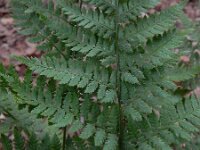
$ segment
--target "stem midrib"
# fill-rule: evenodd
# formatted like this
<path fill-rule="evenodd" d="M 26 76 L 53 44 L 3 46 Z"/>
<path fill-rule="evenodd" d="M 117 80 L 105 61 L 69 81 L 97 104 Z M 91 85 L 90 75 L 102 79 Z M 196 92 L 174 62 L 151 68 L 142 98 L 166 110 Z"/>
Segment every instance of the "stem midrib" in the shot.
<path fill-rule="evenodd" d="M 123 131 L 124 133 L 123 113 L 121 99 L 121 72 L 120 61 L 120 57 L 119 40 L 119 14 L 118 10 L 119 4 L 119 0 L 116 0 L 116 5 L 117 9 L 115 19 L 115 27 L 116 25 L 115 32 L 115 48 L 116 58 L 117 68 L 116 87 L 117 93 L 117 97 L 119 108 L 119 126 L 118 131 L 119 137 L 118 142 L 119 148 L 120 150 L 123 149 Z"/>

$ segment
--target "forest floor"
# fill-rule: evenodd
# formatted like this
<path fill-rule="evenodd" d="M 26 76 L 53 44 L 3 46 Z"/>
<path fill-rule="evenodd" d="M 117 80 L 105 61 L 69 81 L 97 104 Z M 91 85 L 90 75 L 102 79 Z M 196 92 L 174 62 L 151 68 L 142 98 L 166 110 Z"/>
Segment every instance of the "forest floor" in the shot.
<path fill-rule="evenodd" d="M 39 52 L 36 51 L 36 45 L 32 44 L 28 42 L 26 37 L 21 35 L 17 33 L 17 29 L 14 24 L 14 20 L 11 15 L 10 10 L 9 4 L 9 0 L 0 0 L 0 62 L 2 62 L 4 66 L 9 66 L 10 64 L 14 65 L 16 69 L 19 73 L 23 72 L 24 68 L 23 70 L 24 67 L 20 66 L 20 64 L 12 59 L 10 59 L 10 56 L 14 55 L 21 56 L 29 56 L 34 55 Z"/>

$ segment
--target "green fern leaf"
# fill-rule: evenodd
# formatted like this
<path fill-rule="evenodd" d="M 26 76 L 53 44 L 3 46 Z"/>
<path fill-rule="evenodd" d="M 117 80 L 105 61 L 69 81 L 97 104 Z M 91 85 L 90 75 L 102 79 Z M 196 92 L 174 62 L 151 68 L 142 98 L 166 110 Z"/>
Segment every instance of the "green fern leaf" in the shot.
<path fill-rule="evenodd" d="M 152 146 L 146 143 L 142 143 L 139 147 L 138 149 L 141 150 L 145 150 L 143 149 L 148 150 L 155 150 L 151 147 Z"/>
<path fill-rule="evenodd" d="M 7 136 L 3 135 L 1 135 L 2 145 L 3 143 L 3 149 L 8 150 L 12 150 L 12 144 Z"/>
<path fill-rule="evenodd" d="M 104 130 L 100 129 L 98 129 L 95 135 L 94 142 L 95 142 L 95 146 L 99 146 L 103 145 L 103 143 L 106 137 L 106 134 Z"/>
<path fill-rule="evenodd" d="M 25 142 L 21 135 L 21 134 L 16 128 L 14 131 L 15 144 L 15 148 L 18 150 L 20 150 L 24 149 L 24 145 L 25 147 L 24 143 L 25 145 L 24 141 Z"/>
<path fill-rule="evenodd" d="M 117 148 L 117 143 L 118 139 L 116 135 L 112 134 L 109 134 L 107 139 L 103 148 L 103 150 L 116 150 Z"/>
<path fill-rule="evenodd" d="M 51 148 L 54 150 L 60 150 L 61 148 L 61 146 L 60 139 L 55 135 L 52 140 L 51 143 Z"/>
<path fill-rule="evenodd" d="M 107 103 L 112 103 L 116 100 L 117 94 L 116 96 L 116 91 L 112 90 L 108 90 L 110 91 L 106 91 L 105 96 L 102 100 L 102 102 Z"/>
<path fill-rule="evenodd" d="M 80 138 L 85 139 L 87 139 L 93 135 L 95 131 L 95 127 L 91 124 L 87 124 L 83 129 L 82 133 L 80 134 Z"/>
<path fill-rule="evenodd" d="M 76 120 L 77 121 L 73 122 L 69 130 L 70 133 L 73 133 L 79 131 L 83 126 L 80 121 Z"/>
<path fill-rule="evenodd" d="M 137 78 L 133 75 L 131 73 L 125 72 L 127 73 L 122 74 L 122 80 L 124 80 L 126 82 L 133 84 L 135 84 L 139 82 Z"/>
<path fill-rule="evenodd" d="M 88 85 L 86 88 L 85 93 L 93 93 L 98 87 L 98 83 L 94 81 L 89 84 Z"/>
<path fill-rule="evenodd" d="M 141 121 L 142 119 L 142 117 L 140 113 L 133 108 L 129 106 L 130 107 L 126 108 L 125 113 L 127 116 L 128 118 L 129 116 L 130 115 L 133 120 L 136 121 Z"/>
<path fill-rule="evenodd" d="M 199 100 L 193 98 L 181 97 L 174 81 L 189 80 L 199 74 L 199 66 L 188 69 L 174 67 L 178 62 L 178 56 L 173 49 L 179 47 L 188 32 L 181 29 L 175 29 L 176 20 L 186 21 L 182 12 L 184 1 L 159 12 L 148 13 L 149 9 L 153 8 L 161 1 L 157 0 L 109 0 L 67 0 L 50 0 L 46 2 L 29 0 L 12 0 L 13 15 L 17 21 L 21 34 L 30 35 L 30 41 L 38 44 L 38 49 L 45 51 L 42 58 L 32 58 L 18 57 L 17 59 L 30 69 L 21 82 L 13 69 L 3 69 L 0 65 L 0 88 L 1 92 L 0 101 L 0 112 L 6 115 L 6 120 L 2 123 L 8 125 L 7 129 L 12 127 L 12 124 L 18 128 L 22 128 L 16 136 L 13 142 L 17 149 L 61 149 L 61 142 L 63 137 L 62 145 L 69 149 L 95 149 L 114 150 L 121 149 L 158 150 L 171 150 L 173 146 L 192 139 L 192 135 L 198 132 L 200 123 Z M 30 141 L 24 142 L 20 131 L 27 132 Z M 7 139 L 4 143 L 12 142 Z M 66 132 L 68 137 L 65 142 Z M 64 134 L 63 127 L 66 131 Z"/>
<path fill-rule="evenodd" d="M 75 117 L 71 114 L 69 113 L 66 115 L 62 118 L 61 118 L 57 121 L 55 122 L 59 123 L 55 125 L 58 127 L 64 127 L 71 124 L 73 121 L 73 117 Z"/>

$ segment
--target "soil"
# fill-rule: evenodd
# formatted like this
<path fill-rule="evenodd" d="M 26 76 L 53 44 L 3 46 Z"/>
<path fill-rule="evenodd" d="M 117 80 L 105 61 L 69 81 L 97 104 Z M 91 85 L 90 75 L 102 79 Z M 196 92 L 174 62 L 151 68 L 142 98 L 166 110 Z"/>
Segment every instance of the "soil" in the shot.
<path fill-rule="evenodd" d="M 27 37 L 21 35 L 17 33 L 17 29 L 14 24 L 16 23 L 12 17 L 12 14 L 10 13 L 9 0 L 0 0 L 0 60 L 3 64 L 3 65 L 7 67 L 8 66 L 11 64 L 15 66 L 16 70 L 21 74 L 21 72 L 24 72 L 24 66 L 20 64 L 12 59 L 11 58 L 12 55 L 23 56 L 30 56 L 37 52 L 36 51 L 36 45 L 32 44 L 27 41 Z"/>

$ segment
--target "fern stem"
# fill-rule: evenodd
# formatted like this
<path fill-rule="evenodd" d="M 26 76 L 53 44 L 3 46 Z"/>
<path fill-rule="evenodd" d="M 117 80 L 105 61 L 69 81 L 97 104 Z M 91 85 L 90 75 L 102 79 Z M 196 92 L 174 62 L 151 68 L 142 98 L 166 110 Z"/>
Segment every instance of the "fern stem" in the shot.
<path fill-rule="evenodd" d="M 82 13 L 82 8 L 83 2 L 84 1 L 80 0 L 79 4 L 80 2 L 80 9 Z"/>
<path fill-rule="evenodd" d="M 117 86 L 116 84 L 117 88 L 116 86 L 117 92 L 117 96 L 119 111 L 119 130 L 118 128 L 119 140 L 118 138 L 119 149 L 123 149 L 123 134 L 124 130 L 123 119 L 124 121 L 123 117 L 123 113 L 121 99 L 121 74 L 120 57 L 119 40 L 119 13 L 117 8 L 117 10 L 115 19 L 115 26 L 116 24 L 115 33 L 115 51 L 116 55 L 117 69 L 117 75 L 116 80 Z M 116 0 L 116 7 L 118 8 L 119 4 L 119 0 Z"/>
<path fill-rule="evenodd" d="M 66 133 L 67 127 L 64 127 L 63 136 L 63 144 L 62 149 L 65 150 L 66 146 Z"/>

